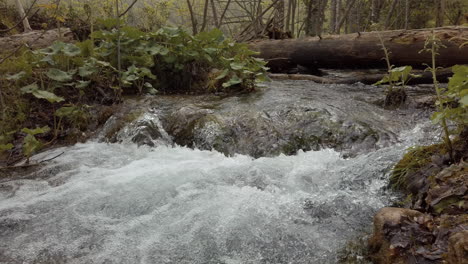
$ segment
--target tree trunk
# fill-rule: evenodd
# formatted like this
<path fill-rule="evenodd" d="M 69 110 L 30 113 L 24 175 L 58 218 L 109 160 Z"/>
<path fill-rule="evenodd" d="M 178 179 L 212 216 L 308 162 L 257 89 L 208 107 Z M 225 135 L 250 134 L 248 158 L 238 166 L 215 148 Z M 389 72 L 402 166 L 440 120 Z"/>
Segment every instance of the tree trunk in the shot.
<path fill-rule="evenodd" d="M 22 0 L 16 0 L 16 6 L 18 10 L 19 15 L 22 19 L 24 16 L 23 23 L 24 31 L 27 32 L 32 31 L 32 29 L 30 25 L 22 4 L 21 1 Z"/>
<path fill-rule="evenodd" d="M 341 19 L 341 12 L 342 4 L 342 0 L 337 0 L 336 13 L 337 13 L 335 21 L 335 27 L 333 32 L 339 34 L 340 32 L 340 28 L 339 30 L 338 25 Z"/>
<path fill-rule="evenodd" d="M 315 37 L 301 39 L 261 41 L 251 43 L 249 47 L 261 53 L 258 56 L 268 61 L 271 68 L 300 65 L 311 68 L 371 68 L 385 67 L 384 54 L 381 47 L 378 35 L 381 35 L 387 48 L 391 53 L 390 58 L 391 63 L 397 66 L 410 65 L 417 68 L 424 68 L 423 63 L 431 63 L 431 54 L 418 52 L 423 49 L 426 38 L 430 36 L 432 29 L 420 29 L 418 30 L 400 30 L 376 32 L 367 32 L 358 34 L 338 35 L 327 36 L 322 39 Z M 463 38 L 468 38 L 468 27 L 446 27 L 433 29 L 437 36 L 442 39 L 443 43 L 447 48 L 440 49 L 440 54 L 437 58 L 438 66 L 449 67 L 458 64 L 468 64 L 468 46 L 460 48 Z"/>
<path fill-rule="evenodd" d="M 189 11 L 191 19 L 192 29 L 193 36 L 194 35 L 198 33 L 197 23 L 197 20 L 195 16 L 193 8 L 191 3 L 190 0 L 186 0 Z"/>
<path fill-rule="evenodd" d="M 388 29 L 389 28 L 392 16 L 398 2 L 398 0 L 393 0 L 392 4 L 389 11 L 387 15 L 387 17 L 385 21 L 385 29 Z"/>
<path fill-rule="evenodd" d="M 408 29 L 409 23 L 409 16 L 410 4 L 410 0 L 405 0 L 405 20 L 404 29 Z"/>
<path fill-rule="evenodd" d="M 440 27 L 443 26 L 444 22 L 445 4 L 445 0 L 435 0 L 436 10 L 435 9 L 436 15 L 436 27 Z"/>
<path fill-rule="evenodd" d="M 337 25 L 337 29 L 335 33 L 339 33 L 341 28 L 348 17 L 349 13 L 353 6 L 356 1 L 357 0 L 350 0 L 345 11 L 338 24 Z"/>
<path fill-rule="evenodd" d="M 292 4 L 291 19 L 291 34 L 294 38 L 295 35 L 296 21 L 296 14 L 297 4 L 298 4 L 296 0 L 292 0 Z"/>
<path fill-rule="evenodd" d="M 332 32 L 334 32 L 335 31 L 337 15 L 337 0 L 331 0 L 330 13 L 331 13 L 330 18 L 330 27 L 329 31 Z"/>
<path fill-rule="evenodd" d="M 305 26 L 306 35 L 310 36 L 314 36 L 321 35 L 323 27 L 325 9 L 327 4 L 327 0 L 309 0 L 307 3 L 307 7 L 306 28 Z"/>
<path fill-rule="evenodd" d="M 215 27 L 219 28 L 220 26 L 220 24 L 218 18 L 216 6 L 214 0 L 211 0 L 211 5 L 213 17 Z"/>
<path fill-rule="evenodd" d="M 284 30 L 285 6 L 284 0 L 282 0 L 277 2 L 274 9 L 273 24 L 274 27 L 282 31 Z"/>
<path fill-rule="evenodd" d="M 205 0 L 203 16 L 202 25 L 200 32 L 201 30 L 201 32 L 205 31 L 207 24 L 208 18 L 208 14 L 209 0 Z"/>
<path fill-rule="evenodd" d="M 285 30 L 286 32 L 290 31 L 290 21 L 291 17 L 292 3 L 293 5 L 292 0 L 288 0 L 288 5 L 286 17 L 285 22 Z"/>

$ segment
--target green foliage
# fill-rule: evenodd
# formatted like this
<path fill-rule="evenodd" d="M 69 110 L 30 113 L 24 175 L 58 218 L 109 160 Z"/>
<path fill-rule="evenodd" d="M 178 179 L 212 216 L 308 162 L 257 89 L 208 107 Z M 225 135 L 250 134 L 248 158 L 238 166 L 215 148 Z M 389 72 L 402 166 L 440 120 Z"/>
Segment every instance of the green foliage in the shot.
<path fill-rule="evenodd" d="M 468 65 L 455 65 L 452 69 L 454 75 L 450 78 L 448 86 L 447 96 L 453 99 L 458 99 L 460 106 L 466 109 L 468 105 Z"/>
<path fill-rule="evenodd" d="M 146 87 L 152 87 L 165 92 L 174 92 L 181 91 L 188 92 L 227 91 L 231 88 L 243 90 L 254 90 L 255 82 L 267 79 L 265 73 L 267 69 L 264 61 L 253 57 L 254 53 L 244 44 L 237 43 L 225 38 L 222 32 L 217 29 L 192 36 L 180 28 L 163 28 L 155 32 L 145 33 L 132 27 L 122 27 L 120 31 L 121 67 L 128 70 L 122 74 L 124 84 L 129 87 L 129 82 L 136 82 L 139 91 L 144 88 L 143 84 L 147 83 Z M 119 35 L 116 29 L 99 31 L 93 33 L 92 37 L 100 42 L 96 50 L 96 54 L 100 60 L 107 61 L 115 68 L 117 68 L 117 41 Z"/>
<path fill-rule="evenodd" d="M 45 145 L 34 136 L 36 135 L 46 133 L 50 131 L 50 127 L 45 126 L 41 128 L 30 129 L 26 128 L 22 128 L 22 132 L 27 134 L 23 141 L 23 154 L 28 158 L 33 154 L 39 150 Z"/>
<path fill-rule="evenodd" d="M 411 66 L 407 66 L 397 67 L 396 68 L 392 65 L 390 69 L 388 74 L 384 76 L 384 78 L 376 83 L 374 85 L 390 84 L 394 86 L 391 88 L 395 88 L 395 86 L 400 86 L 404 88 L 411 79 L 414 78 L 420 77 L 419 75 L 411 74 L 412 68 Z"/>
<path fill-rule="evenodd" d="M 59 102 L 64 101 L 64 98 L 58 96 L 50 92 L 42 90 L 41 91 L 36 83 L 32 83 L 32 84 L 22 87 L 21 90 L 23 93 L 28 94 L 28 93 L 34 95 L 36 98 L 41 99 L 45 99 L 51 103 Z"/>
<path fill-rule="evenodd" d="M 7 144 L 0 144 L 0 153 L 7 150 L 10 150 L 14 147 L 13 144 L 9 143 Z"/>
<path fill-rule="evenodd" d="M 393 188 L 399 190 L 406 190 L 408 186 L 407 178 L 412 174 L 417 172 L 425 166 L 431 163 L 431 157 L 436 154 L 442 154 L 446 153 L 445 145 L 437 144 L 436 145 L 411 147 L 399 162 L 394 167 L 390 178 L 390 182 Z"/>
<path fill-rule="evenodd" d="M 93 41 L 86 41 L 74 44 L 70 43 L 57 42 L 49 47 L 35 51 L 26 50 L 19 56 L 8 60 L 0 66 L 0 84 L 9 88 L 1 93 L 7 98 L 7 105 L 4 112 L 5 120 L 0 120 L 0 135 L 5 135 L 10 131 L 18 131 L 32 123 L 53 127 L 53 141 L 65 127 L 72 128 L 85 129 L 90 115 L 88 103 L 108 101 L 119 102 L 122 94 L 154 94 L 160 91 L 168 93 L 182 92 L 187 93 L 253 91 L 256 83 L 266 80 L 266 64 L 263 60 L 252 57 L 256 54 L 244 44 L 240 44 L 225 38 L 221 31 L 214 30 L 193 36 L 179 28 L 163 28 L 155 32 L 144 32 L 132 27 L 121 27 L 120 32 L 112 28 L 118 22 L 114 19 L 102 21 L 104 30 L 92 32 Z M 33 130 L 24 129 L 23 154 L 28 157 L 44 145 L 34 135 L 41 134 L 43 139 L 49 131 L 37 133 Z M 0 149 L 5 151 L 11 147 L 10 142 L 2 139 Z M 117 51 L 120 50 L 121 64 L 122 71 L 118 71 Z M 33 118 L 40 115 L 40 119 Z"/>
<path fill-rule="evenodd" d="M 397 107 L 404 103 L 406 99 L 407 95 L 405 89 L 408 82 L 413 78 L 421 77 L 419 75 L 415 75 L 411 73 L 413 67 L 407 66 L 396 67 L 390 63 L 390 56 L 391 52 L 387 49 L 381 36 L 378 33 L 379 40 L 385 55 L 384 59 L 385 59 L 387 66 L 387 74 L 379 81 L 373 85 L 377 85 L 388 84 L 388 85 L 385 91 L 386 94 L 384 103 L 384 107 Z"/>
<path fill-rule="evenodd" d="M 451 160 L 454 161 L 452 142 L 451 143 L 450 134 L 451 134 L 447 124 L 447 111 L 449 111 L 447 105 L 443 103 L 445 99 L 443 95 L 443 91 L 438 82 L 437 77 L 437 73 L 436 58 L 440 49 L 445 47 L 437 37 L 433 31 L 431 35 L 428 39 L 427 37 L 424 49 L 419 52 L 430 52 L 432 59 L 432 64 L 427 66 L 427 70 L 431 72 L 432 74 L 434 86 L 437 96 L 436 105 L 439 111 L 433 115 L 432 120 L 436 123 L 440 124 L 444 131 L 444 140 L 450 156 Z"/>
<path fill-rule="evenodd" d="M 432 119 L 434 123 L 440 123 L 444 119 L 451 120 L 457 124 L 459 130 L 468 125 L 468 65 L 457 65 L 452 67 L 454 75 L 449 79 L 448 88 L 440 97 L 436 103 L 440 106 L 438 112 L 434 113 Z"/>

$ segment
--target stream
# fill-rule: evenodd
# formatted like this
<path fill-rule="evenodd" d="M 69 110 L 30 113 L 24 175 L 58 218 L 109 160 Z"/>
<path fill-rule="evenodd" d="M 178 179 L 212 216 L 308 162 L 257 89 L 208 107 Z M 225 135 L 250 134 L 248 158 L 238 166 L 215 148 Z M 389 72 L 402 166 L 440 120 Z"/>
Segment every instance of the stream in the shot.
<path fill-rule="evenodd" d="M 351 85 L 325 85 L 304 81 L 274 81 L 254 94 L 225 97 L 212 95 L 198 96 L 159 96 L 128 102 L 126 110 L 113 116 L 96 136 L 87 142 L 46 151 L 33 157 L 37 161 L 54 158 L 33 172 L 14 177 L 0 177 L 0 263 L 103 263 L 201 263 L 223 264 L 264 263 L 338 263 L 337 253 L 351 240 L 371 230 L 372 215 L 380 208 L 390 205 L 396 196 L 387 188 L 390 169 L 411 145 L 431 143 L 438 135 L 428 120 L 429 110 L 419 107 L 418 100 L 429 92 L 419 87 L 409 87 L 410 101 L 403 109 L 388 111 L 376 105 L 384 93 L 381 88 L 359 84 Z M 135 118 L 119 124 L 130 112 Z"/>

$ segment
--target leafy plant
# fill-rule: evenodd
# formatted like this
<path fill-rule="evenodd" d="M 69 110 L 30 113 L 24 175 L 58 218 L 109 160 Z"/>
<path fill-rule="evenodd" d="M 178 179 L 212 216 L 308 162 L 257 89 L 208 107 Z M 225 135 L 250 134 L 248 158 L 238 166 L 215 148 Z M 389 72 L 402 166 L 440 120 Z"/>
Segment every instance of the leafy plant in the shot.
<path fill-rule="evenodd" d="M 447 106 L 444 103 L 445 99 L 443 96 L 443 91 L 438 82 L 437 77 L 437 72 L 436 59 L 439 49 L 445 47 L 437 37 L 433 31 L 431 36 L 426 39 L 425 46 L 421 52 L 427 52 L 431 53 L 432 64 L 427 66 L 427 70 L 431 72 L 432 74 L 434 86 L 437 96 L 436 107 L 437 105 L 438 111 L 432 117 L 433 122 L 441 125 L 443 129 L 444 133 L 444 141 L 448 149 L 449 154 L 452 161 L 454 160 L 452 142 L 450 138 L 450 132 L 447 123 L 447 118 L 446 114 L 448 110 Z"/>
<path fill-rule="evenodd" d="M 35 97 L 39 99 L 45 99 L 51 103 L 59 102 L 64 101 L 64 98 L 58 96 L 50 92 L 44 90 L 40 90 L 37 84 L 36 83 L 32 83 L 32 84 L 25 86 L 21 88 L 21 91 L 26 94 L 31 94 Z"/>
<path fill-rule="evenodd" d="M 254 53 L 244 44 L 237 43 L 225 38 L 222 32 L 218 29 L 192 36 L 180 28 L 163 28 L 155 32 L 145 33 L 132 27 L 121 27 L 120 34 L 114 29 L 93 32 L 93 38 L 99 41 L 96 53 L 100 60 L 108 61 L 113 67 L 117 68 L 117 41 L 120 37 L 122 68 L 129 69 L 122 76 L 124 83 L 134 78 L 141 90 L 142 78 L 136 78 L 135 71 L 144 74 L 149 84 L 158 89 L 166 92 L 185 91 L 199 92 L 208 91 L 226 91 L 233 87 L 249 90 L 253 89 L 256 81 L 266 80 L 266 69 L 264 61 L 253 57 Z M 113 21 L 106 21 L 107 27 L 113 27 Z M 149 69 L 153 75 L 158 76 L 156 80 L 145 68 Z M 219 75 L 212 75 L 215 71 Z"/>
<path fill-rule="evenodd" d="M 374 84 L 376 85 L 389 84 L 389 89 L 390 91 L 397 87 L 405 88 L 409 81 L 413 78 L 421 77 L 419 75 L 411 74 L 412 68 L 413 70 L 412 66 L 405 66 L 397 67 L 395 68 L 392 64 L 389 71 L 387 75 L 385 75 L 383 79 Z"/>
<path fill-rule="evenodd" d="M 29 118 L 35 115 L 34 123 L 53 128 L 55 141 L 61 131 L 67 128 L 85 128 L 89 117 L 88 104 L 121 101 L 121 94 L 147 93 L 154 94 L 158 91 L 169 93 L 181 92 L 188 93 L 251 91 L 255 89 L 256 83 L 267 79 L 265 62 L 252 56 L 256 53 L 250 50 L 246 44 L 240 44 L 224 37 L 223 33 L 217 29 L 193 36 L 179 28 L 163 28 L 155 32 L 143 32 L 133 27 L 123 26 L 118 30 L 114 28 L 120 21 L 116 19 L 101 20 L 101 30 L 92 32 L 92 40 L 75 43 L 56 42 L 49 47 L 35 51 L 26 50 L 18 57 L 9 59 L 5 64 L 0 65 L 0 83 L 8 89 L 2 92 L 8 103 L 1 114 L 5 117 L 0 122 L 0 133 L 4 134 L 9 131 L 18 131 L 25 126 L 30 125 Z M 33 130 L 24 130 L 23 154 L 28 157 L 43 146 Z M 11 147 L 10 142 L 4 140 L 0 141 L 2 151 Z M 121 59 L 117 61 L 119 46 Z"/>
<path fill-rule="evenodd" d="M 387 66 L 387 74 L 379 81 L 373 85 L 377 85 L 388 84 L 386 91 L 385 89 L 386 96 L 384 106 L 395 106 L 399 105 L 405 101 L 407 96 L 405 90 L 407 83 L 413 78 L 421 77 L 411 73 L 413 67 L 409 66 L 396 67 L 390 63 L 390 56 L 391 52 L 387 49 L 382 38 L 380 34 L 378 34 L 381 45 L 385 55 L 384 59 L 385 59 Z"/>
<path fill-rule="evenodd" d="M 29 159 L 31 156 L 33 154 L 39 150 L 45 145 L 35 137 L 36 135 L 46 133 L 50 131 L 50 127 L 45 126 L 44 127 L 32 129 L 24 128 L 21 131 L 27 134 L 23 142 L 23 153 L 27 158 L 29 163 Z"/>

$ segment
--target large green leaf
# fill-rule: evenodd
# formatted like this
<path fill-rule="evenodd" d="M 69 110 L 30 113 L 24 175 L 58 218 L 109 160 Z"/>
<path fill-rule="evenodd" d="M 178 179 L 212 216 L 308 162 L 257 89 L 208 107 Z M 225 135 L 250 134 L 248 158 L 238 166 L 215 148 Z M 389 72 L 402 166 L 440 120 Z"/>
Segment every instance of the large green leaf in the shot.
<path fill-rule="evenodd" d="M 404 84 L 409 79 L 412 68 L 411 66 L 403 66 L 401 67 L 397 67 L 390 70 L 391 79 L 401 80 Z"/>
<path fill-rule="evenodd" d="M 465 95 L 465 96 L 461 98 L 459 102 L 464 106 L 467 107 L 468 105 L 468 95 Z"/>
<path fill-rule="evenodd" d="M 45 55 L 55 55 L 59 54 L 60 50 L 61 52 L 65 46 L 65 43 L 63 42 L 55 42 L 50 46 L 44 49 L 38 51 L 41 53 Z"/>
<path fill-rule="evenodd" d="M 35 83 L 25 86 L 20 89 L 22 93 L 29 93 L 35 96 L 36 98 L 41 99 L 45 99 L 52 103 L 64 101 L 64 98 L 58 96 L 53 93 L 47 91 L 41 90 L 39 90 L 38 85 Z"/>
<path fill-rule="evenodd" d="M 153 74 L 152 74 L 151 70 L 145 67 L 141 67 L 140 69 L 139 67 L 139 76 L 142 77 L 147 77 L 151 79 L 156 79 L 156 76 Z"/>
<path fill-rule="evenodd" d="M 155 45 L 147 47 L 146 46 L 145 50 L 147 53 L 153 56 L 161 53 L 163 47 L 159 45 Z"/>
<path fill-rule="evenodd" d="M 81 49 L 77 46 L 73 44 L 69 43 L 68 42 L 65 46 L 64 44 L 63 50 L 62 50 L 65 55 L 71 57 L 77 56 L 81 54 Z"/>
<path fill-rule="evenodd" d="M 226 69 L 221 72 L 220 73 L 215 79 L 218 80 L 222 79 L 226 77 L 228 75 L 229 71 L 230 70 Z"/>
<path fill-rule="evenodd" d="M 78 81 L 78 82 L 75 87 L 81 89 L 88 87 L 91 82 L 92 81 L 80 81 L 82 80 Z"/>
<path fill-rule="evenodd" d="M 224 85 L 221 85 L 225 88 L 226 88 L 242 83 L 242 79 L 241 79 L 237 76 L 236 75 L 234 76 L 228 81 L 222 84 Z"/>
<path fill-rule="evenodd" d="M 34 91 L 38 90 L 39 88 L 37 84 L 38 83 L 32 83 L 32 84 L 25 86 L 19 89 L 23 93 L 32 93 Z"/>
<path fill-rule="evenodd" d="M 34 137 L 34 135 L 29 134 L 24 138 L 23 145 L 23 152 L 26 157 L 29 157 L 37 151 L 41 149 L 43 146 L 43 144 Z"/>
<path fill-rule="evenodd" d="M 448 86 L 449 92 L 456 93 L 460 92 L 464 90 L 468 89 L 468 65 L 456 65 L 452 67 L 452 72 L 453 70 L 454 74 L 449 80 Z"/>
<path fill-rule="evenodd" d="M 247 65 L 244 63 L 236 62 L 232 62 L 230 65 L 230 67 L 234 70 L 240 70 L 245 69 L 243 68 Z"/>
<path fill-rule="evenodd" d="M 46 74 L 50 79 L 60 82 L 67 82 L 72 80 L 73 78 L 73 74 L 55 68 L 51 68 Z"/>
<path fill-rule="evenodd" d="M 49 132 L 50 130 L 51 129 L 47 126 L 43 126 L 45 127 L 38 127 L 34 129 L 23 128 L 21 131 L 27 134 L 31 135 L 35 135 Z"/>
<path fill-rule="evenodd" d="M 47 91 L 41 90 L 34 90 L 36 91 L 32 91 L 32 93 L 36 98 L 41 99 L 45 99 L 51 103 L 59 102 L 64 101 L 64 98 L 58 96 L 53 93 Z"/>
<path fill-rule="evenodd" d="M 13 144 L 9 143 L 7 144 L 0 144 L 0 152 L 6 151 L 12 149 L 14 147 Z"/>
<path fill-rule="evenodd" d="M 70 116 L 79 111 L 79 108 L 75 106 L 68 106 L 66 107 L 62 107 L 57 110 L 56 109 L 55 115 L 59 117 L 63 117 Z"/>
<path fill-rule="evenodd" d="M 20 80 L 26 76 L 26 72 L 24 71 L 20 71 L 20 72 L 13 75 L 10 75 L 5 78 L 8 80 L 10 80 L 15 81 Z"/>

